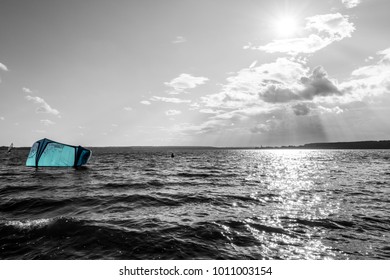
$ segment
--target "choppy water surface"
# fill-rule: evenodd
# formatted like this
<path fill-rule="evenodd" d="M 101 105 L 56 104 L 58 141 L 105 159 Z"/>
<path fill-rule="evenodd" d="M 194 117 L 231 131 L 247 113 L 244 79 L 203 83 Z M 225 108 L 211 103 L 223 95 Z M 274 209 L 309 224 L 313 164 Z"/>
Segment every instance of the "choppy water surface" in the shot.
<path fill-rule="evenodd" d="M 42 168 L 37 170 L 24 167 L 27 150 L 13 150 L 10 156 L 3 156 L 0 166 L 0 259 L 390 259 L 390 151 L 328 150 L 214 150 L 103 148 L 95 148 L 91 161 L 85 169 Z M 169 157 L 172 151 L 176 157 Z"/>

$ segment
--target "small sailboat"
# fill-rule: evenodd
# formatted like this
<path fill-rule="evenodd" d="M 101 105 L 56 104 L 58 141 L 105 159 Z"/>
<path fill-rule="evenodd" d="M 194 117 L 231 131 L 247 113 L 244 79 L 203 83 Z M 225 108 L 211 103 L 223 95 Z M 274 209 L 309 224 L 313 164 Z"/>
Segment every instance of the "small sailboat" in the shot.
<path fill-rule="evenodd" d="M 7 153 L 10 153 L 13 148 L 13 143 L 11 143 L 7 151 Z"/>

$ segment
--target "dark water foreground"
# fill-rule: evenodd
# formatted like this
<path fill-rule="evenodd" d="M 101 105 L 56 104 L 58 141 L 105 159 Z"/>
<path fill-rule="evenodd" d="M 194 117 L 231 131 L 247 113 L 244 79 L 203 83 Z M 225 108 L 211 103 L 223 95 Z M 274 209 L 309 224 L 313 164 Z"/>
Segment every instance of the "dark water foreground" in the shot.
<path fill-rule="evenodd" d="M 390 151 L 380 150 L 363 151 L 359 150 L 186 150 L 111 148 L 93 149 L 94 154 L 88 168 L 82 170 L 47 168 L 36 170 L 23 166 L 28 151 L 16 150 L 9 156 L 1 155 L 0 170 L 0 259 L 390 259 Z M 176 156 L 170 157 L 172 150 Z"/>

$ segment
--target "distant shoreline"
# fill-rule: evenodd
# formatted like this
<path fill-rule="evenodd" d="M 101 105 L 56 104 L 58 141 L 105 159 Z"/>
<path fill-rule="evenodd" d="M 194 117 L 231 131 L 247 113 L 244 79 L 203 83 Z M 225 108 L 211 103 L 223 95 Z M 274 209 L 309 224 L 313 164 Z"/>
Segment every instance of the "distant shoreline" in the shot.
<path fill-rule="evenodd" d="M 382 140 L 380 141 L 367 141 L 345 142 L 332 142 L 314 143 L 310 143 L 296 146 L 292 145 L 286 146 L 267 146 L 255 147 L 251 149 L 390 149 L 390 140 Z"/>
<path fill-rule="evenodd" d="M 390 149 L 390 140 L 382 140 L 380 141 L 366 141 L 344 142 L 334 142 L 312 143 L 297 146 L 293 145 L 285 146 L 265 146 L 243 147 L 224 147 L 202 146 L 123 146 L 89 147 L 92 148 L 127 148 L 140 149 L 144 148 L 163 149 L 223 149 L 265 149 L 263 150 L 270 149 Z M 30 147 L 15 147 L 15 149 L 30 149 Z M 6 146 L 1 146 L 0 150 L 5 150 L 9 148 Z"/>

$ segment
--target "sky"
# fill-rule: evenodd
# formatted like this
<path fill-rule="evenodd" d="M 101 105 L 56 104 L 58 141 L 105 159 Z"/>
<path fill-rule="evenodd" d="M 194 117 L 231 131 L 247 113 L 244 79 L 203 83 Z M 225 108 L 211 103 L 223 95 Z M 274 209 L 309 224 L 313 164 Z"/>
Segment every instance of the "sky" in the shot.
<path fill-rule="evenodd" d="M 90 146 L 263 146 L 296 145 L 315 142 L 378 140 L 390 139 L 390 22 L 388 15 L 390 2 L 386 0 L 263 0 L 125 0 L 102 1 L 98 0 L 0 0 L 0 145 L 30 146 L 38 139 L 47 138 L 68 144 Z"/>

